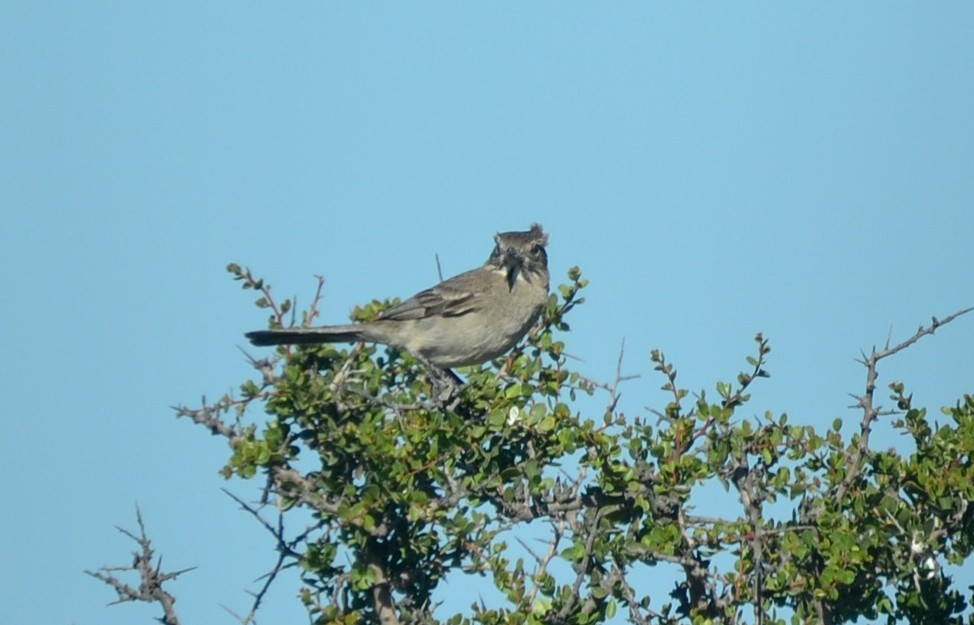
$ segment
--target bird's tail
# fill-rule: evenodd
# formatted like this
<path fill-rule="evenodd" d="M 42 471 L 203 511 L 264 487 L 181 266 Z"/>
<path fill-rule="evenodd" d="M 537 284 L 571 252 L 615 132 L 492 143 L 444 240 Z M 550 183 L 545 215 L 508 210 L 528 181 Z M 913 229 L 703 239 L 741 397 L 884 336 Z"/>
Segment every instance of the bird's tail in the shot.
<path fill-rule="evenodd" d="M 285 328 L 253 331 L 245 334 L 246 338 L 255 346 L 263 346 L 287 344 L 315 344 L 345 342 L 355 342 L 361 340 L 370 340 L 362 333 L 362 326 L 352 325 L 341 325 L 310 328 Z"/>

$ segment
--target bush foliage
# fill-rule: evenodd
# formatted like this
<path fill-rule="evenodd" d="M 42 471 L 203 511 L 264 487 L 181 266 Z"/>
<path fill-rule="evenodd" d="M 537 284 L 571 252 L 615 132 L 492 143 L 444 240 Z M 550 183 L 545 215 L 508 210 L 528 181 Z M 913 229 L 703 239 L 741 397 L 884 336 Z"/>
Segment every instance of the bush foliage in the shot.
<path fill-rule="evenodd" d="M 866 385 L 856 402 L 862 418 L 847 438 L 838 422 L 824 432 L 790 421 L 786 415 L 741 416 L 752 386 L 767 377 L 768 341 L 759 334 L 746 368 L 731 382 L 717 382 L 715 393 L 692 393 L 680 386 L 675 367 L 658 351 L 650 355 L 670 402 L 656 414 L 632 419 L 616 411 L 620 375 L 612 384 L 597 384 L 572 371 L 565 350 L 566 321 L 587 282 L 575 268 L 550 300 L 538 328 L 502 362 L 464 371 L 465 384 L 447 397 L 432 385 L 427 370 L 408 354 L 376 345 L 280 347 L 274 357 L 252 361 L 258 376 L 215 404 L 178 411 L 228 441 L 231 451 L 224 475 L 263 480 L 262 504 L 241 503 L 256 516 L 280 515 L 266 524 L 278 546 L 279 560 L 267 583 L 285 566 L 300 566 L 303 585 L 299 593 L 314 623 L 528 623 L 835 623 L 854 622 L 971 623 L 969 595 L 954 587 L 944 565 L 960 565 L 970 556 L 974 534 L 974 396 L 965 396 L 936 424 L 898 381 L 887 386 L 896 411 L 878 406 L 876 364 L 953 319 L 936 320 L 903 343 L 864 355 Z M 446 614 L 436 603 L 438 587 L 466 575 L 465 585 L 497 588 L 461 614 Z M 292 301 L 275 302 L 267 285 L 233 264 L 234 277 L 259 294 L 257 305 L 269 311 L 272 327 L 295 323 Z M 910 440 L 901 450 L 870 448 L 870 431 L 879 419 L 887 419 Z M 723 516 L 701 516 L 696 512 L 703 489 L 721 488 L 733 504 Z M 602 414 L 580 414 L 580 394 L 606 397 Z M 376 301 L 354 312 L 355 319 L 370 319 L 390 303 Z M 299 321 L 310 325 L 316 316 L 317 297 Z M 253 621 L 266 585 L 245 618 Z"/>

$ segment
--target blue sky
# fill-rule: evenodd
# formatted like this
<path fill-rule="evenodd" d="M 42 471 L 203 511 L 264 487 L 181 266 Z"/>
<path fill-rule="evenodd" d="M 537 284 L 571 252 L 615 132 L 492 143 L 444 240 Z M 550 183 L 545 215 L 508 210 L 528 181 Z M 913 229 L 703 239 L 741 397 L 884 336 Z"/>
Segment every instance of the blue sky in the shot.
<path fill-rule="evenodd" d="M 823 428 L 836 417 L 856 421 L 848 395 L 864 385 L 858 350 L 911 333 L 919 324 L 974 304 L 974 74 L 974 4 L 966 3 L 550 3 L 304 4 L 99 2 L 59 3 L 8 1 L 0 5 L 0 259 L 4 358 L 0 359 L 4 520 L 0 540 L 0 625 L 150 623 L 156 607 L 105 607 L 113 594 L 81 571 L 128 560 L 131 547 L 113 526 L 133 527 L 137 501 L 168 567 L 200 566 L 173 587 L 184 623 L 234 623 L 222 605 L 245 613 L 252 582 L 274 562 L 270 541 L 219 489 L 225 486 L 246 498 L 252 485 L 224 481 L 216 474 L 227 455 L 222 443 L 174 416 L 169 406 L 218 397 L 248 376 L 241 333 L 264 325 L 266 317 L 223 271 L 230 260 L 249 266 L 284 295 L 308 303 L 317 273 L 325 276 L 324 320 L 342 322 L 353 305 L 373 298 L 408 295 L 436 281 L 435 253 L 449 275 L 484 262 L 495 232 L 541 222 L 550 233 L 549 254 L 556 279 L 577 264 L 591 281 L 586 304 L 572 314 L 568 347 L 584 374 L 610 379 L 622 339 L 626 340 L 625 372 L 644 376 L 626 385 L 621 406 L 631 416 L 666 402 L 648 361 L 649 349 L 661 348 L 693 390 L 734 378 L 759 330 L 772 339 L 771 379 L 760 383 L 744 416 L 771 410 Z M 935 409 L 973 390 L 974 317 L 960 320 L 881 367 L 881 384 L 904 379 L 920 403 Z M 279 585 L 266 606 L 262 622 L 304 622 L 293 586 Z M 448 593 L 473 601 L 480 589 L 457 582 Z M 901 439 L 879 429 L 877 445 L 898 445 Z M 971 566 L 958 573 L 959 588 L 974 582 Z"/>

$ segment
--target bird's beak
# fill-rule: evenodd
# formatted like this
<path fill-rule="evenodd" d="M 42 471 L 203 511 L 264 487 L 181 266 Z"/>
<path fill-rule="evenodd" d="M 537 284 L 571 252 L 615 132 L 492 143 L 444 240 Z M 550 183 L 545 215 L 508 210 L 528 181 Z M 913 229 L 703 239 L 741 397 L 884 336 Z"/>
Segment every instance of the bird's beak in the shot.
<path fill-rule="evenodd" d="M 522 269 L 522 260 L 513 248 L 509 247 L 504 256 L 504 263 L 508 269 L 507 276 L 509 290 L 512 290 L 519 274 Z"/>

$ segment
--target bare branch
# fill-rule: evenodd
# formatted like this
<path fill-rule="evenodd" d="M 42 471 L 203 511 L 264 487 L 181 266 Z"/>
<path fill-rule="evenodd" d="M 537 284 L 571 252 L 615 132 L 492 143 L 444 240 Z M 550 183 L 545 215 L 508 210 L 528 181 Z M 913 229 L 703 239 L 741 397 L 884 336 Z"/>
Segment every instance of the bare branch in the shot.
<path fill-rule="evenodd" d="M 288 558 L 298 561 L 302 555 L 295 550 L 297 545 L 305 539 L 310 532 L 318 528 L 321 524 L 313 526 L 291 541 L 285 540 L 284 533 L 283 516 L 279 512 L 277 525 L 273 526 L 261 516 L 260 511 L 244 501 L 226 489 L 222 489 L 224 493 L 230 497 L 244 510 L 250 514 L 274 537 L 278 554 L 278 558 L 270 571 L 262 577 L 265 581 L 263 586 L 257 593 L 253 593 L 254 600 L 250 610 L 244 618 L 230 611 L 244 625 L 249 625 L 255 622 L 256 614 L 267 592 L 279 573 L 290 565 L 284 564 Z"/>
<path fill-rule="evenodd" d="M 754 570 L 753 587 L 753 600 L 756 625 L 763 625 L 766 617 L 763 607 L 764 541 L 762 515 L 763 496 L 760 490 L 760 481 L 754 469 L 748 466 L 746 456 L 742 455 L 735 473 L 734 482 L 739 492 L 741 502 L 745 510 L 752 531 L 751 546 Z"/>
<path fill-rule="evenodd" d="M 553 558 L 557 555 L 560 542 L 563 536 L 567 523 L 563 518 L 557 522 L 551 521 L 553 535 L 552 539 L 548 542 L 549 548 L 543 557 L 534 553 L 523 540 L 517 537 L 518 542 L 534 557 L 538 564 L 538 566 L 533 576 L 534 584 L 525 602 L 526 605 L 533 605 L 536 597 L 541 587 L 541 581 L 543 576 L 547 574 L 548 567 Z"/>
<path fill-rule="evenodd" d="M 599 507 L 592 518 L 586 539 L 584 553 L 579 563 L 575 565 L 576 576 L 570 597 L 559 611 L 556 617 L 557 622 L 566 622 L 580 597 L 579 591 L 583 582 L 589 573 L 592 565 L 591 559 L 596 538 L 602 535 L 599 526 L 606 515 L 617 509 L 617 506 Z"/>
<path fill-rule="evenodd" d="M 615 376 L 611 384 L 596 381 L 592 379 L 583 377 L 584 381 L 593 388 L 598 388 L 606 391 L 609 395 L 609 401 L 605 409 L 605 415 L 610 415 L 615 412 L 618 403 L 621 398 L 620 387 L 623 382 L 640 378 L 639 374 L 622 374 L 622 366 L 625 350 L 625 340 L 623 339 L 621 344 L 616 366 Z"/>
<path fill-rule="evenodd" d="M 314 275 L 317 281 L 316 290 L 302 325 L 306 327 L 312 326 L 314 320 L 319 314 L 318 305 L 322 297 L 323 286 L 326 279 L 321 275 Z"/>
<path fill-rule="evenodd" d="M 395 608 L 395 604 L 391 591 L 387 572 L 380 553 L 375 553 L 380 548 L 374 539 L 369 546 L 365 548 L 363 555 L 366 559 L 374 578 L 374 584 L 372 590 L 374 608 L 380 625 L 399 625 L 399 620 Z"/>
<path fill-rule="evenodd" d="M 878 363 L 912 345 L 925 336 L 932 334 L 940 327 L 967 313 L 973 311 L 974 307 L 968 307 L 939 320 L 934 316 L 930 325 L 925 327 L 921 325 L 913 335 L 896 345 L 889 347 L 887 338 L 887 347 L 880 351 L 873 347 L 869 356 L 863 355 L 861 362 L 866 368 L 866 382 L 864 394 L 860 396 L 853 395 L 857 400 L 855 407 L 861 408 L 863 415 L 860 423 L 858 444 L 846 454 L 846 476 L 836 490 L 837 499 L 841 501 L 847 491 L 859 476 L 862 469 L 862 463 L 869 447 L 869 439 L 872 425 L 879 416 L 891 413 L 882 411 L 880 406 L 876 405 L 874 396 L 878 377 Z"/>
<path fill-rule="evenodd" d="M 940 320 L 933 316 L 930 325 L 925 327 L 921 325 L 914 335 L 895 346 L 889 347 L 878 353 L 874 352 L 877 361 L 881 359 L 885 358 L 905 349 L 916 342 L 921 338 L 927 335 L 933 334 L 938 328 L 969 312 L 974 311 L 974 307 L 969 307 L 956 312 Z"/>
<path fill-rule="evenodd" d="M 85 573 L 111 586 L 117 593 L 118 599 L 108 605 L 113 605 L 133 601 L 141 601 L 151 603 L 159 603 L 163 610 L 163 616 L 158 619 L 165 625 L 179 625 L 179 619 L 174 609 L 175 597 L 163 589 L 163 584 L 196 568 L 192 567 L 178 571 L 165 573 L 161 571 L 162 556 L 153 564 L 155 553 L 146 534 L 141 512 L 136 506 L 137 521 L 139 528 L 138 535 L 121 528 L 116 528 L 137 543 L 141 550 L 134 552 L 133 564 L 126 566 L 104 566 L 96 571 L 85 571 Z M 128 584 L 119 579 L 115 574 L 122 571 L 133 571 L 139 574 L 139 583 L 137 587 Z"/>
<path fill-rule="evenodd" d="M 172 408 L 176 413 L 176 417 L 185 417 L 200 425 L 204 426 L 214 435 L 224 436 L 229 439 L 234 439 L 240 435 L 238 428 L 233 424 L 228 423 L 222 419 L 219 413 L 224 411 L 225 402 L 212 406 L 206 406 L 204 398 L 204 406 L 198 409 L 192 409 L 182 406 L 173 406 Z M 242 403 L 250 400 L 230 400 L 230 403 Z"/>

